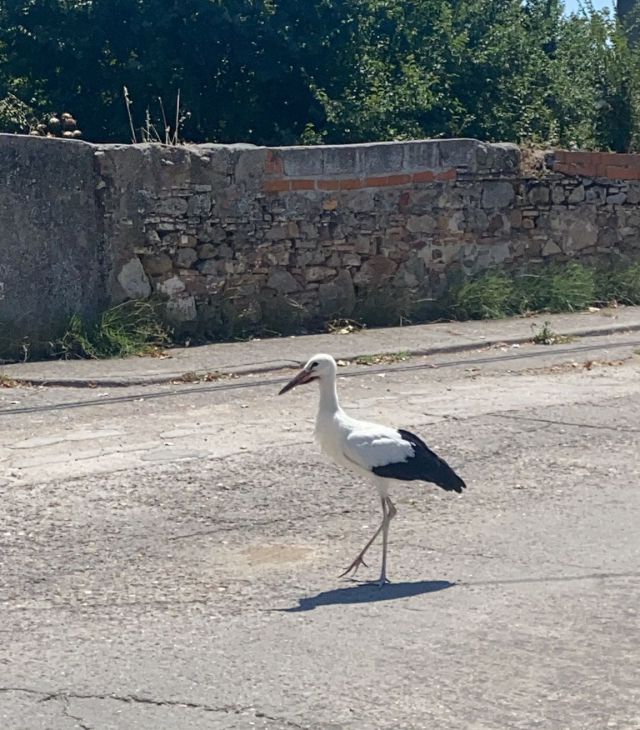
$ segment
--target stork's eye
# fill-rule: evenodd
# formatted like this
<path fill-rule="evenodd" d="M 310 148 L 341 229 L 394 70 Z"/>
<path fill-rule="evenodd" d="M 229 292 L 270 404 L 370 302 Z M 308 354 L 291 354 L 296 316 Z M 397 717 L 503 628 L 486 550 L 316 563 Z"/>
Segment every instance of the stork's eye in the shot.
<path fill-rule="evenodd" d="M 318 367 L 318 363 L 319 362 L 315 361 L 311 363 L 310 368 L 310 369 L 314 369 L 314 368 Z"/>

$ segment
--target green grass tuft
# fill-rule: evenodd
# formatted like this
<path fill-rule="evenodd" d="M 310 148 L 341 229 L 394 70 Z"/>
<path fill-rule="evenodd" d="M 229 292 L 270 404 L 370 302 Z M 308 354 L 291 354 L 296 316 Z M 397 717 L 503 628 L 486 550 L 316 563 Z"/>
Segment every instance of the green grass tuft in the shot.
<path fill-rule="evenodd" d="M 595 302 L 597 298 L 596 277 L 594 271 L 578 263 L 571 262 L 563 266 L 544 266 L 523 270 L 511 275 L 500 272 L 488 272 L 461 284 L 453 293 L 449 307 L 451 314 L 459 319 L 477 319 L 498 318 L 534 312 L 568 312 L 582 310 Z"/>
<path fill-rule="evenodd" d="M 451 305 L 451 312 L 457 319 L 487 319 L 507 316 L 509 308 L 509 303 L 513 296 L 513 282 L 503 273 L 490 272 L 478 278 L 464 282 L 454 293 Z"/>
<path fill-rule="evenodd" d="M 596 276 L 596 290 L 598 302 L 604 304 L 613 302 L 628 305 L 635 305 L 640 304 L 640 260 L 628 266 L 618 266 L 610 270 L 598 272 Z"/>
<path fill-rule="evenodd" d="M 545 321 L 542 326 L 535 331 L 532 340 L 534 344 L 550 345 L 561 344 L 565 344 L 571 342 L 573 338 L 569 336 L 557 333 L 553 330 L 549 321 Z"/>
<path fill-rule="evenodd" d="M 56 357 L 100 359 L 114 357 L 124 357 L 133 355 L 148 354 L 168 343 L 169 334 L 162 324 L 156 306 L 152 303 L 145 301 L 128 301 L 104 311 L 95 322 L 87 323 L 75 314 L 70 319 L 66 331 L 51 344 L 52 355 Z"/>

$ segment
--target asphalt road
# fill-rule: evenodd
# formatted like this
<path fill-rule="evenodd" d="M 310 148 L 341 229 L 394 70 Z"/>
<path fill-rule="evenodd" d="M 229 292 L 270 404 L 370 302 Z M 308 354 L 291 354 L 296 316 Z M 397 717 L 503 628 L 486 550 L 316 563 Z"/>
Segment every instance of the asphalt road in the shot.
<path fill-rule="evenodd" d="M 389 575 L 394 582 L 383 589 L 338 578 L 378 524 L 378 503 L 372 487 L 326 463 L 310 439 L 316 401 L 312 385 L 277 399 L 277 387 L 258 378 L 218 384 L 115 391 L 13 388 L 0 390 L 0 727 L 4 730 L 152 730 L 269 728 L 490 730 L 544 728 L 559 730 L 640 729 L 640 360 L 637 343 L 622 335 L 536 350 L 533 346 L 410 361 L 377 373 L 365 368 L 339 382 L 344 406 L 356 414 L 416 430 L 464 476 L 470 488 L 460 498 L 420 484 L 398 486 L 394 496 L 399 512 L 391 527 Z M 357 577 L 377 578 L 380 552 L 372 548 L 370 567 Z"/>

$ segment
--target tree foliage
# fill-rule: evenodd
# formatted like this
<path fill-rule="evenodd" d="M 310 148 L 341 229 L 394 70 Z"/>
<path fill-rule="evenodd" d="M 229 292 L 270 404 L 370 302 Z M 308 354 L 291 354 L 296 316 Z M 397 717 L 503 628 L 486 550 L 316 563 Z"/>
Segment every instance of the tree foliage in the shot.
<path fill-rule="evenodd" d="M 277 0 L 0 0 L 0 128 L 12 131 L 27 128 L 30 108 L 34 118 L 53 112 L 72 111 L 88 139 L 104 141 L 129 141 L 130 131 L 121 88 L 128 87 L 136 124 L 142 125 L 147 107 L 156 120 L 161 98 L 167 108 L 174 104 L 179 89 L 183 108 L 189 112 L 183 135 L 191 141 L 248 141 L 271 144 L 366 141 L 415 137 L 468 136 L 490 140 L 543 142 L 620 150 L 633 148 L 638 134 L 640 74 L 637 55 L 612 17 L 590 8 L 578 15 L 565 17 L 561 0 Z"/>

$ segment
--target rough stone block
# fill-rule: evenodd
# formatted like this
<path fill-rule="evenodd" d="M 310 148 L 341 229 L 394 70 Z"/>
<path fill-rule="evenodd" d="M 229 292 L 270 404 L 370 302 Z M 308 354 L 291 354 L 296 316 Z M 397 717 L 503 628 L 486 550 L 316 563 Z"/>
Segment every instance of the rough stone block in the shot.
<path fill-rule="evenodd" d="M 583 185 L 579 185 L 568 194 L 567 201 L 570 204 L 576 204 L 584 201 L 586 196 L 585 189 Z"/>
<path fill-rule="evenodd" d="M 177 276 L 173 276 L 158 283 L 157 290 L 160 294 L 164 294 L 170 298 L 173 298 L 183 293 L 186 289 L 185 283 Z"/>
<path fill-rule="evenodd" d="M 219 273 L 221 267 L 218 261 L 213 259 L 210 259 L 198 264 L 198 268 L 201 273 L 206 276 L 210 276 L 215 275 Z"/>
<path fill-rule="evenodd" d="M 562 253 L 561 248 L 552 240 L 547 241 L 542 249 L 542 255 L 546 257 L 556 255 Z"/>
<path fill-rule="evenodd" d="M 189 269 L 197 260 L 198 256 L 195 250 L 191 248 L 180 248 L 176 253 L 174 259 L 175 265 L 179 268 Z"/>
<path fill-rule="evenodd" d="M 133 299 L 147 298 L 151 293 L 151 287 L 140 260 L 136 255 L 126 263 L 121 269 L 117 278 L 120 285 L 128 298 Z"/>
<path fill-rule="evenodd" d="M 322 174 L 329 176 L 350 176 L 357 175 L 360 171 L 358 168 L 358 162 L 357 147 L 352 145 L 347 146 L 333 146 L 324 148 L 322 152 L 323 160 L 323 165 Z"/>
<path fill-rule="evenodd" d="M 540 184 L 538 185 L 534 185 L 528 192 L 528 200 L 530 204 L 536 206 L 540 205 L 544 206 L 548 204 L 550 199 L 550 191 L 547 185 Z"/>
<path fill-rule="evenodd" d="M 336 316 L 348 317 L 352 314 L 355 307 L 356 299 L 354 284 L 350 273 L 346 270 L 341 270 L 333 281 L 320 284 L 318 291 L 318 295 L 320 311 L 325 317 Z"/>
<path fill-rule="evenodd" d="M 205 217 L 209 215 L 212 207 L 212 200 L 210 196 L 205 194 L 198 194 L 190 197 L 188 201 L 187 214 L 188 216 Z"/>
<path fill-rule="evenodd" d="M 179 235 L 177 246 L 184 248 L 194 248 L 197 244 L 197 240 L 196 236 L 184 233 Z"/>
<path fill-rule="evenodd" d="M 284 167 L 284 174 L 288 177 L 298 177 L 303 178 L 314 177 L 322 175 L 324 171 L 323 166 L 323 154 L 322 150 L 316 147 L 291 147 L 281 149 Z"/>
<path fill-rule="evenodd" d="M 477 167 L 477 151 L 481 143 L 473 139 L 448 139 L 448 140 L 438 140 L 440 155 L 441 167 L 446 168 L 462 168 L 471 173 L 476 171 Z"/>
<path fill-rule="evenodd" d="M 408 230 L 414 233 L 432 233 L 436 226 L 436 220 L 431 215 L 426 214 L 422 215 L 410 215 L 407 220 L 406 226 Z"/>
<path fill-rule="evenodd" d="M 404 152 L 404 145 L 396 143 L 374 143 L 362 145 L 358 147 L 358 169 L 365 177 L 379 175 L 383 173 L 389 174 L 402 172 Z"/>
<path fill-rule="evenodd" d="M 484 183 L 482 195 L 482 206 L 485 208 L 503 208 L 507 207 L 514 201 L 515 195 L 515 191 L 513 186 L 510 182 L 494 181 Z"/>
<path fill-rule="evenodd" d="M 267 282 L 268 287 L 282 294 L 288 294 L 299 290 L 300 286 L 294 277 L 286 269 L 277 268 L 272 270 Z"/>
<path fill-rule="evenodd" d="M 521 162 L 521 150 L 517 145 L 510 143 L 496 143 L 492 144 L 483 144 L 478 146 L 476 159 L 479 169 L 502 174 L 514 174 L 519 171 Z"/>
<path fill-rule="evenodd" d="M 170 272 L 173 267 L 172 261 L 168 255 L 164 253 L 160 253 L 155 255 L 143 256 L 142 263 L 146 273 L 151 276 L 158 276 Z"/>
<path fill-rule="evenodd" d="M 430 140 L 426 141 L 420 141 L 408 142 L 404 144 L 403 169 L 410 172 L 417 171 L 436 171 L 441 168 L 440 151 L 439 141 L 435 140 Z"/>
<path fill-rule="evenodd" d="M 161 199 L 156 202 L 154 206 L 154 211 L 156 214 L 170 216 L 181 216 L 186 214 L 188 209 L 188 204 L 186 199 L 181 197 L 171 197 L 169 198 Z"/>
<path fill-rule="evenodd" d="M 596 244 L 598 237 L 598 229 L 594 222 L 584 219 L 577 219 L 571 223 L 568 229 L 568 233 L 566 251 L 568 253 L 590 247 Z"/>
<path fill-rule="evenodd" d="M 204 260 L 215 258 L 217 249 L 213 244 L 209 243 L 205 243 L 197 246 L 197 255 L 199 259 Z"/>
<path fill-rule="evenodd" d="M 353 280 L 355 284 L 369 286 L 378 285 L 391 278 L 396 271 L 397 265 L 394 261 L 389 258 L 382 256 L 375 256 L 365 261 L 359 271 L 354 275 Z"/>
<path fill-rule="evenodd" d="M 360 266 L 362 261 L 361 256 L 355 253 L 345 253 L 342 258 L 342 264 L 347 267 L 356 267 Z"/>
<path fill-rule="evenodd" d="M 554 185 L 551 189 L 551 197 L 552 203 L 556 205 L 564 203 L 566 199 L 567 194 L 565 188 L 561 185 Z"/>
<path fill-rule="evenodd" d="M 185 295 L 169 300 L 165 306 L 165 314 L 168 321 L 177 325 L 193 321 L 197 319 L 197 311 L 195 298 L 191 295 Z"/>

